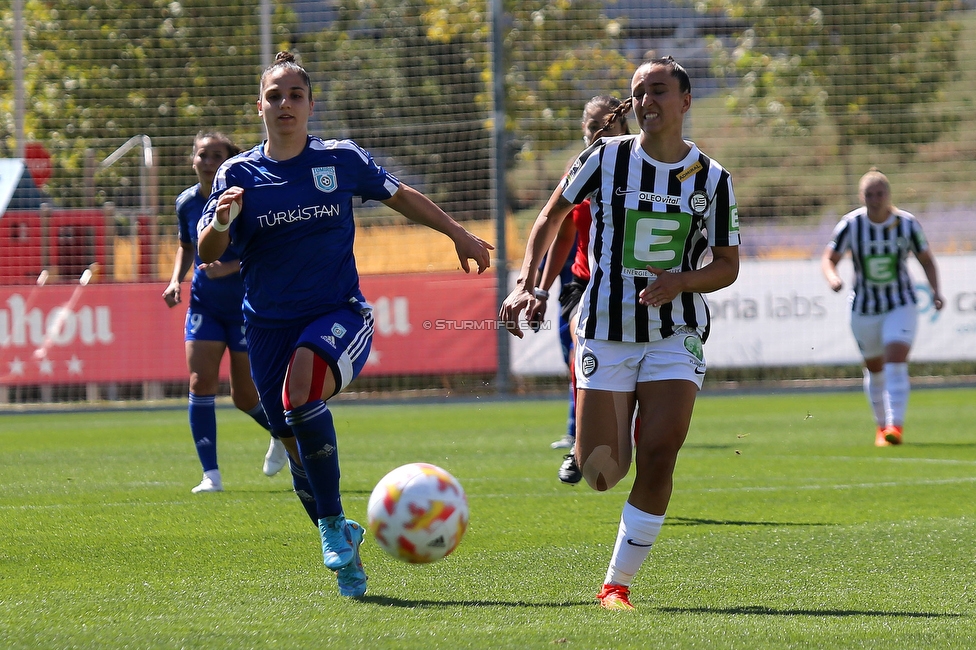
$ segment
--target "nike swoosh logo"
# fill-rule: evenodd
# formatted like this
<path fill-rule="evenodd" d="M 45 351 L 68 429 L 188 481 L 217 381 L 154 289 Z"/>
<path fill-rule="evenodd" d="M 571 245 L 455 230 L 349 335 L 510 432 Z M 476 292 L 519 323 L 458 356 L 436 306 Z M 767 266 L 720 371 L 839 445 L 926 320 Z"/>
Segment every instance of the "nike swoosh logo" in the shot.
<path fill-rule="evenodd" d="M 703 369 L 696 367 L 694 371 L 696 375 L 697 374 L 700 375 L 704 375 L 706 371 Z"/>
<path fill-rule="evenodd" d="M 662 195 L 655 192 L 636 190 L 624 190 L 617 186 L 614 190 L 614 194 L 619 197 L 625 197 L 636 194 L 639 201 L 655 203 L 659 203 L 672 206 L 679 206 L 681 202 L 681 197 L 677 196 Z"/>
<path fill-rule="evenodd" d="M 644 544 L 638 543 L 633 540 L 629 538 L 628 537 L 626 541 L 628 545 L 636 547 L 640 547 L 644 548 L 653 546 L 652 545 L 652 543 L 648 544 Z"/>

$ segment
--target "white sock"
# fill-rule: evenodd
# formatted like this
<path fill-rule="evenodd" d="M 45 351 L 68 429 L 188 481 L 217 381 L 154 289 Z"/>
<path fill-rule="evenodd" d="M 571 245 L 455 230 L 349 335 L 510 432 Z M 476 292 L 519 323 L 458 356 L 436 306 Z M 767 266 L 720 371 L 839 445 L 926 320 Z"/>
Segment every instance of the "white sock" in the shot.
<path fill-rule="evenodd" d="M 910 384 L 908 366 L 907 362 L 900 363 L 886 363 L 884 367 L 886 390 L 886 424 L 903 426 L 910 390 Z"/>
<path fill-rule="evenodd" d="M 624 505 L 614 549 L 604 583 L 609 583 L 630 586 L 636 573 L 646 558 L 659 533 L 664 520 L 664 515 L 655 515 L 641 511 L 628 502 Z"/>
<path fill-rule="evenodd" d="M 863 383 L 864 391 L 872 408 L 876 422 L 879 427 L 884 427 L 886 423 L 886 411 L 884 399 L 885 385 L 885 372 L 872 373 L 865 367 L 863 373 L 864 378 Z"/>
<path fill-rule="evenodd" d="M 215 470 L 209 470 L 204 472 L 205 477 L 210 479 L 213 483 L 217 485 L 221 485 L 221 477 L 219 469 Z"/>

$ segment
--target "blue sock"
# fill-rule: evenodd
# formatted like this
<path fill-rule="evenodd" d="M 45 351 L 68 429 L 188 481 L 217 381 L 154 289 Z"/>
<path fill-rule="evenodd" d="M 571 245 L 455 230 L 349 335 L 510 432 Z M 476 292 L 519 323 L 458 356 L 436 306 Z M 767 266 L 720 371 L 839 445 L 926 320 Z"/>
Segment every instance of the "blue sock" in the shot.
<path fill-rule="evenodd" d="M 303 468 L 296 465 L 289 455 L 289 467 L 292 475 L 294 490 L 312 522 L 317 528 L 318 520 L 317 506 L 310 482 Z"/>
<path fill-rule="evenodd" d="M 317 400 L 285 412 L 286 423 L 291 427 L 296 437 L 303 465 L 317 505 L 317 519 L 341 514 L 342 509 L 339 491 L 339 465 L 337 449 L 337 440 L 332 416 L 323 400 Z"/>
<path fill-rule="evenodd" d="M 218 469 L 216 445 L 217 432 L 214 395 L 204 396 L 198 396 L 190 393 L 188 410 L 190 429 L 203 470 L 208 471 Z"/>
<path fill-rule="evenodd" d="M 255 407 L 248 411 L 245 412 L 254 419 L 261 427 L 270 432 L 271 426 L 261 403 L 259 402 Z"/>

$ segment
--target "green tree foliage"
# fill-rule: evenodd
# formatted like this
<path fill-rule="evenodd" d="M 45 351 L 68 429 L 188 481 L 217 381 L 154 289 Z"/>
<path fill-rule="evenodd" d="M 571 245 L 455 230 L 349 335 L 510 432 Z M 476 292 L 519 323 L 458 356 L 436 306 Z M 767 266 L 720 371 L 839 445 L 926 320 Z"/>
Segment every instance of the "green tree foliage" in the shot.
<path fill-rule="evenodd" d="M 169 212 L 178 191 L 195 180 L 188 166 L 193 135 L 200 130 L 220 129 L 234 135 L 243 145 L 251 145 L 261 134 L 254 107 L 261 64 L 255 5 L 251 3 L 214 4 L 208 0 L 132 0 L 122 3 L 111 0 L 92 0 L 82 3 L 72 0 L 28 1 L 25 6 L 25 93 L 27 97 L 26 138 L 43 142 L 53 154 L 54 171 L 49 189 L 60 205 L 77 207 L 86 200 L 77 189 L 86 183 L 85 155 L 99 162 L 134 135 L 146 134 L 151 138 L 162 189 L 160 212 Z M 138 206 L 142 157 L 133 154 L 96 174 L 97 201 L 114 200 L 122 206 Z M 0 134 L 10 156 L 13 143 L 12 88 L 4 87 Z M 5 28 L 2 38 L 5 51 L 3 80 L 11 80 L 10 30 Z M 284 25 L 279 36 L 287 40 L 288 15 L 280 11 L 275 24 Z M 10 9 L 3 11 L 4 26 L 13 26 Z"/>
<path fill-rule="evenodd" d="M 485 2 L 434 0 L 424 3 L 413 0 L 375 0 L 340 11 L 340 19 L 313 39 L 314 53 L 304 64 L 317 71 L 329 103 L 328 125 L 373 151 L 386 155 L 411 173 L 424 175 L 425 191 L 456 217 L 486 218 L 490 216 L 490 135 L 491 95 L 490 27 Z M 612 47 L 612 37 L 598 0 L 549 0 L 543 3 L 506 2 L 505 86 L 511 150 L 507 152 L 510 162 L 518 155 L 531 155 L 577 138 L 583 104 L 594 94 L 627 92 L 632 67 Z"/>
<path fill-rule="evenodd" d="M 192 135 L 203 128 L 225 130 L 246 148 L 262 137 L 254 107 L 261 69 L 257 4 L 206 0 L 25 0 L 26 139 L 43 142 L 53 154 L 54 174 L 47 188 L 60 206 L 77 207 L 93 200 L 83 191 L 92 168 L 133 136 L 144 134 L 152 138 L 160 189 L 159 213 L 169 214 L 177 192 L 194 181 L 188 163 Z M 481 0 L 360 0 L 354 3 L 336 2 L 338 19 L 320 33 L 304 32 L 286 2 L 276 2 L 274 49 L 294 49 L 312 76 L 316 103 L 313 130 L 327 137 L 352 137 L 410 182 L 416 178 L 424 190 L 458 217 L 490 217 L 491 56 L 488 5 Z M 633 67 L 618 52 L 620 26 L 602 16 L 603 0 L 545 0 L 535 3 L 505 0 L 504 67 L 511 163 L 577 140 L 582 105 L 594 94 L 626 94 Z M 95 174 L 95 204 L 108 199 L 127 207 L 139 206 L 141 157 L 133 153 Z M 11 51 L 12 11 L 2 8 L 0 114 L 0 155 L 11 155 L 14 147 Z"/>
<path fill-rule="evenodd" d="M 734 49 L 713 43 L 718 74 L 735 80 L 728 105 L 753 119 L 755 123 L 775 131 L 804 131 L 826 117 L 836 127 L 840 150 L 846 157 L 854 143 L 864 143 L 893 151 L 903 158 L 912 154 L 920 144 L 934 141 L 957 120 L 937 103 L 943 88 L 957 68 L 956 51 L 960 30 L 952 18 L 952 3 L 941 0 L 921 2 L 910 0 L 827 0 L 815 6 L 793 0 L 710 0 L 711 7 L 720 7 L 751 26 L 738 36 Z"/>

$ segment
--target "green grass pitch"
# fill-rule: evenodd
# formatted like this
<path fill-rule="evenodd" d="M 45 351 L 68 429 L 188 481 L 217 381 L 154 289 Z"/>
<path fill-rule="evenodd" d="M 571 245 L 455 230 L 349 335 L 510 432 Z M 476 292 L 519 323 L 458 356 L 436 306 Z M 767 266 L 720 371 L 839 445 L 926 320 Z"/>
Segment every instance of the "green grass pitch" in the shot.
<path fill-rule="evenodd" d="M 218 409 L 219 453 L 225 493 L 190 495 L 200 474 L 183 409 L 0 415 L 0 648 L 588 648 L 965 648 L 976 644 L 976 390 L 914 390 L 902 447 L 876 449 L 866 401 L 860 392 L 700 396 L 687 443 L 679 456 L 673 499 L 660 537 L 632 587 L 637 612 L 606 612 L 595 604 L 630 481 L 606 493 L 560 484 L 555 475 L 562 455 L 548 446 L 564 432 L 565 402 L 476 400 L 453 404 L 378 405 L 337 402 L 332 405 L 339 434 L 344 505 L 349 516 L 362 521 L 371 487 L 390 469 L 406 462 L 429 461 L 450 470 L 466 488 L 471 510 L 470 530 L 453 556 L 430 566 L 410 566 L 389 558 L 367 537 L 363 550 L 370 591 L 361 601 L 340 598 L 333 574 L 323 567 L 316 533 L 290 489 L 288 472 L 269 479 L 260 470 L 268 439 L 246 416 L 230 408 Z"/>

